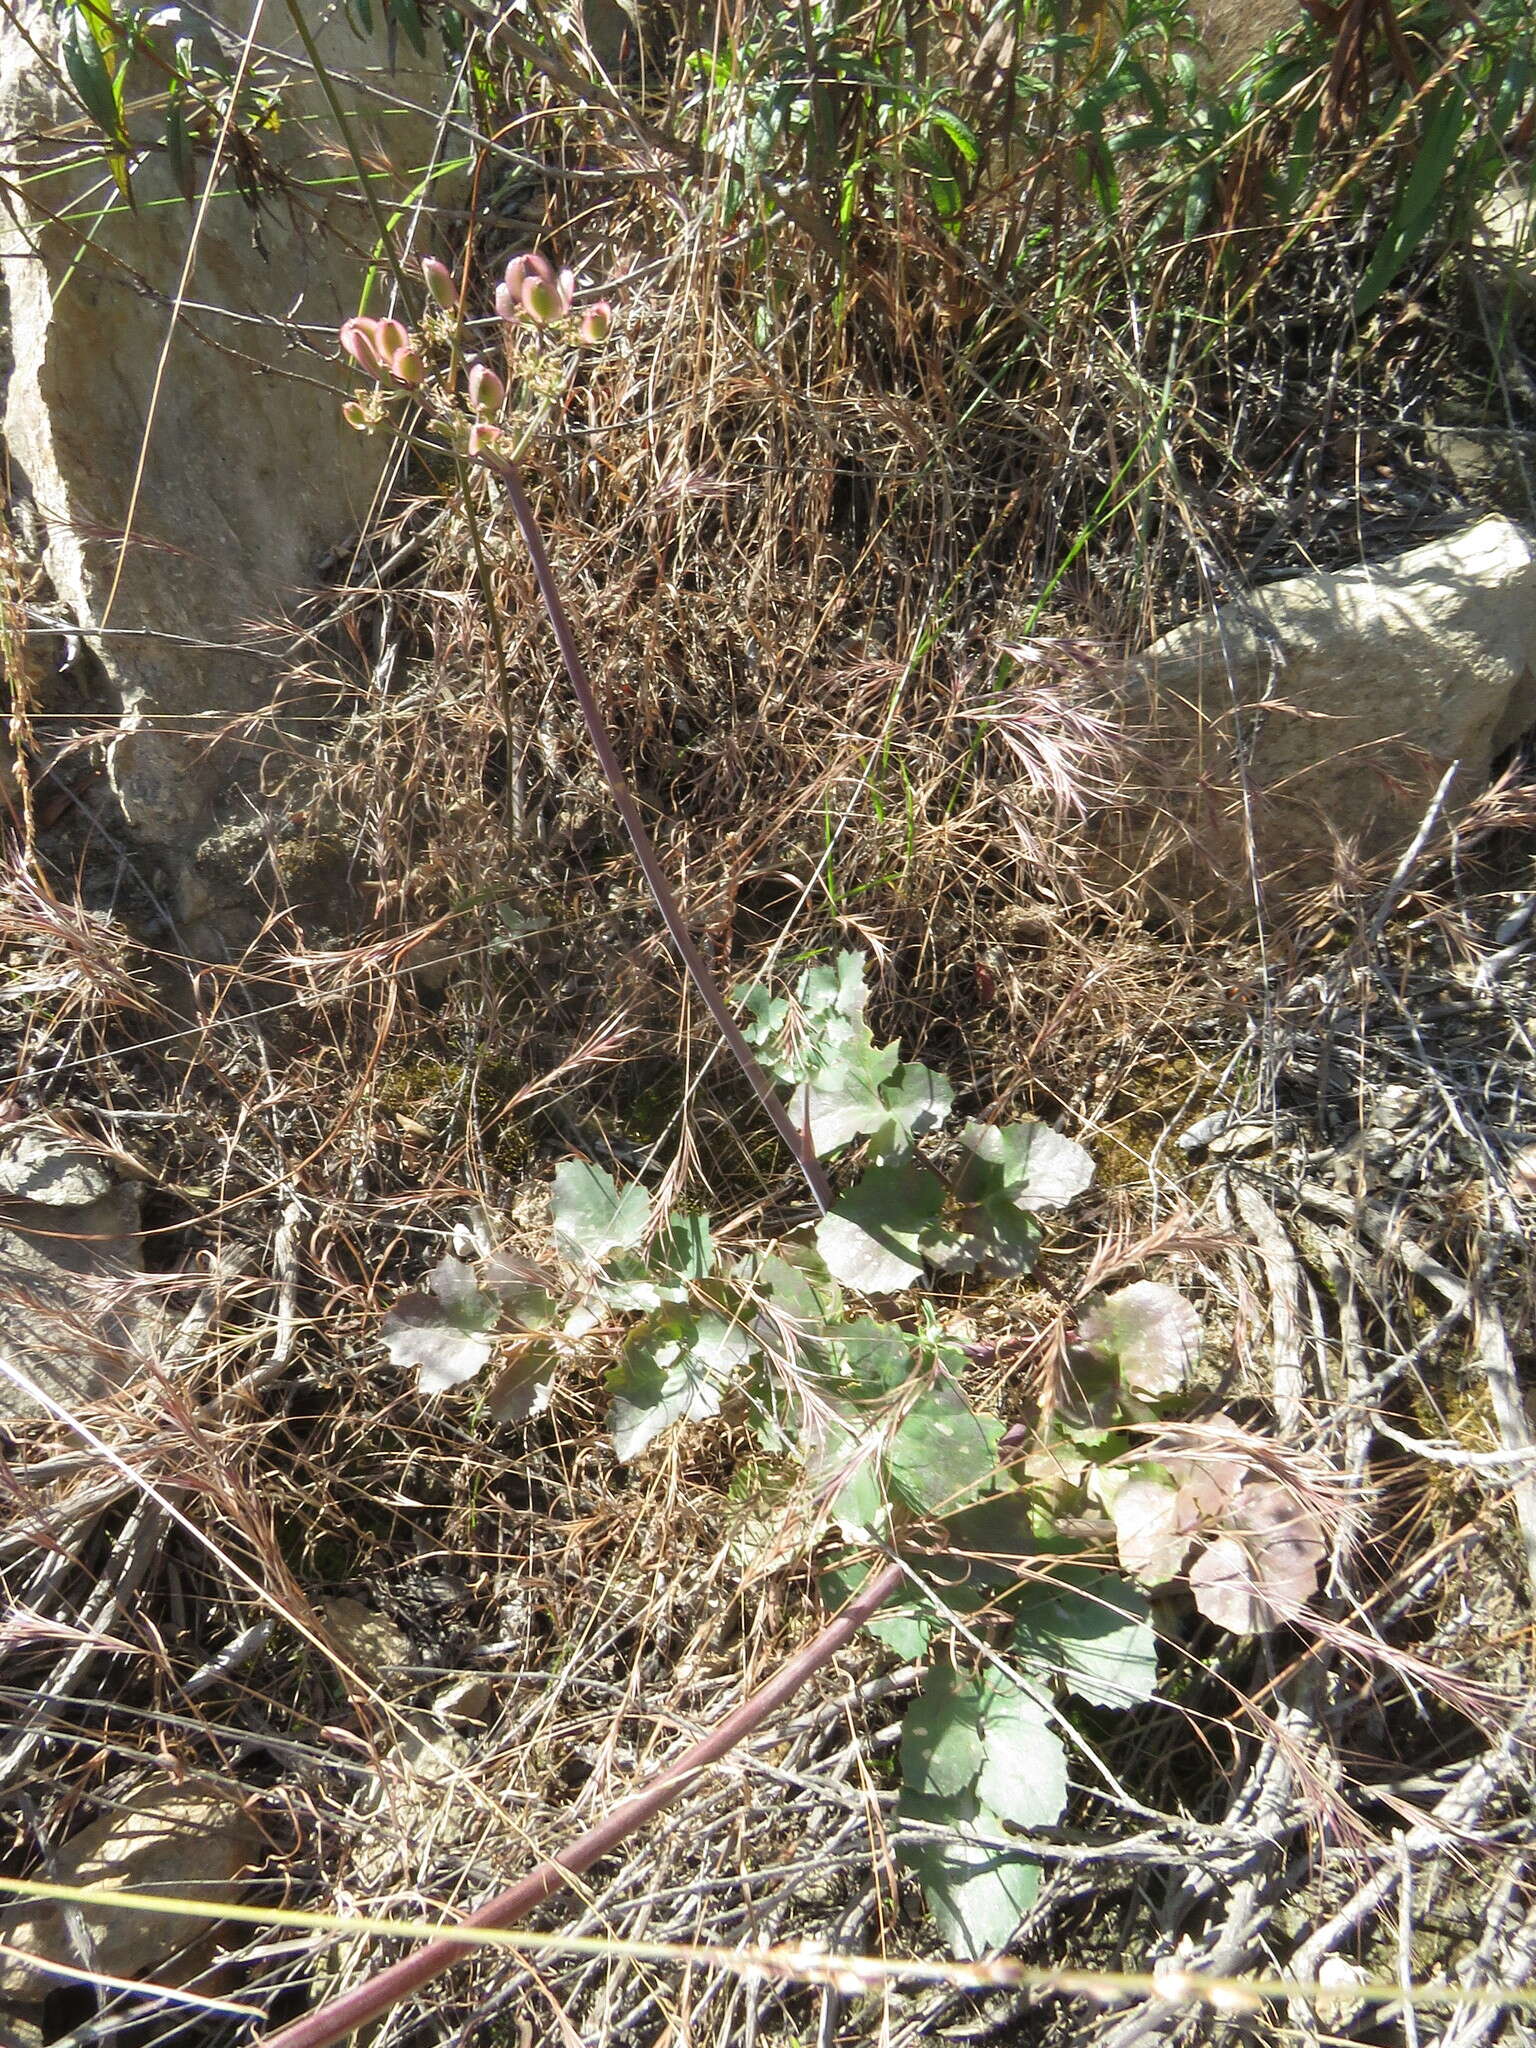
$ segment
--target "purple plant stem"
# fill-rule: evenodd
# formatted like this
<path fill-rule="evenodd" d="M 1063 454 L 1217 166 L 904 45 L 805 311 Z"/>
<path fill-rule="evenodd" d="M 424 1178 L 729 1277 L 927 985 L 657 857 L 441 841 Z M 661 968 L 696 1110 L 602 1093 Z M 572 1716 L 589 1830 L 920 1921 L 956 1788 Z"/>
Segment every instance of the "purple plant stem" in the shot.
<path fill-rule="evenodd" d="M 825 1214 L 833 1203 L 830 1187 L 805 1133 L 798 1130 L 733 1017 L 713 972 L 694 941 L 616 753 L 562 601 L 538 523 L 524 491 L 516 464 L 482 449 L 478 459 L 500 483 L 527 548 L 536 581 L 595 754 L 631 842 L 638 863 L 684 967 L 716 1025 L 798 1167 L 820 1212 Z"/>
<path fill-rule="evenodd" d="M 635 1830 L 666 1809 L 703 1769 L 718 1761 L 787 1702 L 868 1620 L 905 1579 L 902 1564 L 893 1561 L 871 1575 L 864 1587 L 816 1637 L 749 1698 L 635 1796 L 623 1802 L 555 1858 L 543 1863 L 467 1918 L 466 1927 L 505 1928 L 514 1925 L 576 1875 L 590 1868 Z M 326 2048 L 373 2021 L 475 1949 L 449 1935 L 430 1942 L 415 1953 L 379 1971 L 353 1989 L 265 2039 L 262 2048 Z"/>

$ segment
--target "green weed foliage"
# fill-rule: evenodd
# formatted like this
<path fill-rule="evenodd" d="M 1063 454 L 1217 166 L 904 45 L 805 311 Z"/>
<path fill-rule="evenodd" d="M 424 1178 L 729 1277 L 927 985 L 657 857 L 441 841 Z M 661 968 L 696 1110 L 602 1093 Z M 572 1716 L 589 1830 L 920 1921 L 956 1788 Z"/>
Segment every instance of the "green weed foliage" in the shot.
<path fill-rule="evenodd" d="M 865 958 L 850 950 L 806 968 L 788 994 L 755 983 L 735 992 L 752 1039 L 819 1155 L 857 1173 L 817 1224 L 772 1241 L 722 1246 L 709 1216 L 672 1211 L 588 1159 L 562 1162 L 553 1181 L 554 1266 L 498 1252 L 478 1262 L 444 1257 L 424 1290 L 397 1301 L 382 1330 L 392 1358 L 433 1394 L 490 1373 L 486 1408 L 496 1420 L 522 1419 L 545 1405 L 562 1356 L 597 1342 L 610 1346 L 608 1431 L 617 1457 L 633 1461 L 675 1427 L 737 1411 L 767 1466 L 789 1471 L 803 1504 L 798 1547 L 819 1557 L 824 1594 L 838 1604 L 864 1583 L 872 1555 L 902 1559 L 908 1589 L 868 1626 L 888 1648 L 927 1667 L 901 1746 L 903 1849 L 953 1950 L 975 1956 L 1007 1943 L 1033 1899 L 1039 1871 L 1017 1834 L 1056 1825 L 1067 1805 L 1070 1730 L 1063 1695 L 1112 1709 L 1149 1702 L 1159 1681 L 1151 1592 L 1184 1574 L 1203 1612 L 1240 1633 L 1266 1629 L 1295 1613 L 1313 1591 L 1324 1543 L 1296 1494 L 1214 1433 L 1148 1446 L 1165 1402 L 1180 1398 L 1201 1349 L 1199 1316 L 1174 1288 L 1143 1280 L 1085 1302 L 1077 1317 L 1069 1392 L 1023 1449 L 966 1397 L 970 1357 L 948 1332 L 933 1287 L 952 1274 L 1019 1276 L 1033 1269 L 1046 1213 L 1063 1209 L 1089 1187 L 1093 1162 L 1077 1143 L 1037 1121 L 950 1127 L 951 1091 L 942 1077 L 877 1043 L 866 1019 Z M 1094 1557 L 1064 1528 L 1087 1508 L 1108 1516 L 1119 1544 Z"/>
<path fill-rule="evenodd" d="M 871 222 L 899 223 L 915 203 L 958 249 L 1027 281 L 1081 287 L 1069 268 L 1098 245 L 1137 272 L 1178 246 L 1200 247 L 1242 273 L 1245 247 L 1267 257 L 1292 226 L 1343 207 L 1366 225 L 1353 311 L 1365 315 L 1424 249 L 1446 243 L 1507 168 L 1510 141 L 1536 89 L 1536 35 L 1525 0 L 1495 0 L 1473 11 L 1430 0 L 1360 11 L 1314 7 L 1231 71 L 1203 62 L 1198 12 L 1188 0 L 1005 0 L 976 25 L 944 10 L 833 0 L 759 0 L 704 44 L 676 38 L 674 109 L 716 185 L 712 201 L 722 233 L 748 233 L 766 258 L 776 219 L 808 226 L 823 251 L 849 253 Z M 58 8 L 63 66 L 124 201 L 132 203 L 135 158 L 163 151 L 185 196 L 195 193 L 194 164 L 232 113 L 233 134 L 250 146 L 282 117 L 278 99 L 210 38 L 177 31 L 177 10 L 110 0 L 68 0 Z M 387 31 L 424 56 L 435 28 L 448 55 L 467 54 L 457 89 L 472 122 L 494 75 L 466 44 L 470 12 L 382 0 Z M 349 15 L 360 32 L 375 28 L 374 0 L 353 0 Z M 159 111 L 159 140 L 128 120 L 133 106 Z M 536 46 L 554 31 L 541 13 L 516 30 Z M 237 178 L 253 152 L 225 152 Z"/>

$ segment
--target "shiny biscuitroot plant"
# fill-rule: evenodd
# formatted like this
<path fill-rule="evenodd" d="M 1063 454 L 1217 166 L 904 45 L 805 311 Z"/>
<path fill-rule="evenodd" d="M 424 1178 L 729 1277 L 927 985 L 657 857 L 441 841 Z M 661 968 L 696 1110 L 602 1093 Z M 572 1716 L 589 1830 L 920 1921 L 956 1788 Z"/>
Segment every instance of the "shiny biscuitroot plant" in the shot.
<path fill-rule="evenodd" d="M 953 1950 L 978 1956 L 1010 1941 L 1039 1886 L 1039 1863 L 1017 1837 L 1059 1823 L 1068 1799 L 1067 1695 L 1107 1709 L 1148 1702 L 1159 1678 L 1151 1593 L 1179 1582 L 1212 1621 L 1252 1634 L 1297 1614 L 1314 1589 L 1324 1538 L 1306 1492 L 1221 1424 L 1170 1436 L 1160 1410 L 1183 1394 L 1201 1342 L 1197 1313 L 1173 1288 L 1145 1279 L 1083 1302 L 1069 1338 L 1064 1389 L 1023 1444 L 966 1396 L 971 1359 L 937 1299 L 962 1274 L 1017 1278 L 1034 1271 L 1047 1214 L 1077 1200 L 1094 1175 L 1087 1151 L 1040 1120 L 956 1122 L 948 1080 L 872 1034 L 864 956 L 851 951 L 807 965 L 791 989 L 746 985 L 728 1002 L 690 935 L 605 728 L 516 465 L 532 434 L 557 411 L 584 352 L 609 341 L 614 317 L 606 299 L 581 305 L 575 276 L 539 255 L 515 256 L 496 285 L 489 329 L 469 329 L 451 272 L 427 258 L 420 320 L 356 317 L 340 329 L 341 350 L 368 382 L 346 404 L 359 430 L 425 433 L 497 479 L 519 526 L 598 760 L 679 955 L 805 1180 L 816 1214 L 809 1225 L 767 1242 L 722 1244 L 709 1216 L 679 1212 L 586 1160 L 561 1164 L 552 1187 L 554 1257 L 536 1261 L 467 1230 L 421 1288 L 395 1302 L 381 1333 L 394 1364 L 415 1371 L 424 1395 L 466 1390 L 492 1424 L 519 1424 L 544 1409 L 563 1362 L 601 1347 L 608 1366 L 610 1438 L 620 1460 L 640 1458 L 665 1431 L 732 1411 L 756 1439 L 742 1488 L 773 1503 L 771 1542 L 742 1544 L 744 1570 L 814 1555 L 825 1594 L 925 1672 L 901 1739 L 900 1846 Z"/>

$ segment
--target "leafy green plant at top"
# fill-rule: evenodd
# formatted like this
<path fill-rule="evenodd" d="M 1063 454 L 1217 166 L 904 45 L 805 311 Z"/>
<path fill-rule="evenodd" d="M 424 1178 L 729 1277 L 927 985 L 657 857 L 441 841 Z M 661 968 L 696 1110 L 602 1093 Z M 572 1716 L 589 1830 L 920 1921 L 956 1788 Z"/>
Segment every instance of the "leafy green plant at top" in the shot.
<path fill-rule="evenodd" d="M 224 136 L 224 161 L 238 190 L 253 204 L 260 194 L 258 139 L 283 120 L 283 91 L 269 63 L 241 64 L 239 40 L 222 35 L 211 18 L 176 4 L 134 5 L 115 0 L 70 0 L 55 9 L 63 73 L 100 136 L 107 168 L 124 203 L 135 205 L 134 171 L 153 151 L 145 141 L 152 119 L 159 124 L 164 157 L 179 194 L 190 202 L 196 194 L 196 157 L 209 154 L 220 136 Z M 384 17 L 392 36 L 400 31 L 418 56 L 427 54 L 426 22 L 417 0 L 384 0 Z M 358 0 L 346 10 L 356 34 L 373 33 L 372 0 Z"/>

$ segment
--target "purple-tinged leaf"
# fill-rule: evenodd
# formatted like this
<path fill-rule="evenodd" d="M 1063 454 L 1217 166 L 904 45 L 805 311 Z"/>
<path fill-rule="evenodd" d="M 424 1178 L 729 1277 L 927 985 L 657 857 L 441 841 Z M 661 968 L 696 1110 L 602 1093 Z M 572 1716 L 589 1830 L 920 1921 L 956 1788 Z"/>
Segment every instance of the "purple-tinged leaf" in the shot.
<path fill-rule="evenodd" d="M 1291 1492 L 1277 1481 L 1257 1477 L 1244 1484 L 1227 1519 L 1229 1529 L 1205 1550 L 1190 1571 L 1189 1580 L 1199 1611 L 1215 1623 L 1239 1634 L 1263 1633 L 1294 1617 L 1315 1591 L 1326 1545 L 1317 1523 Z"/>
<path fill-rule="evenodd" d="M 1165 1584 L 1182 1569 L 1190 1547 L 1193 1529 L 1182 1519 L 1178 1489 L 1151 1479 L 1132 1479 L 1115 1494 L 1111 1507 L 1119 1559 L 1124 1569 L 1147 1587 Z"/>
<path fill-rule="evenodd" d="M 1143 1281 L 1131 1284 L 1090 1304 L 1079 1321 L 1079 1341 L 1116 1362 L 1125 1385 L 1132 1391 L 1150 1398 L 1178 1391 L 1199 1356 L 1201 1330 L 1198 1315 L 1190 1303 L 1174 1289 L 1160 1283 Z"/>
<path fill-rule="evenodd" d="M 521 1422 L 543 1414 L 550 1404 L 553 1377 L 558 1361 L 558 1354 L 553 1344 L 542 1340 L 534 1340 L 521 1347 L 493 1377 L 485 1392 L 486 1409 L 491 1419 L 500 1425 Z"/>

